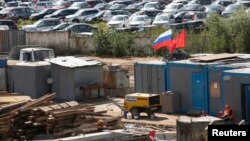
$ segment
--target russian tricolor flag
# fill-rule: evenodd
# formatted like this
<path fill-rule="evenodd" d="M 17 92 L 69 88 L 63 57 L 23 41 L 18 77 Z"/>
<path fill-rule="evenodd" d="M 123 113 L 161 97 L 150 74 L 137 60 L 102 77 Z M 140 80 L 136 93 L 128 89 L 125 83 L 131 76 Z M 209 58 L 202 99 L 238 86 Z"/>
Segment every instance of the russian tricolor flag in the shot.
<path fill-rule="evenodd" d="M 163 33 L 154 41 L 153 46 L 154 50 L 157 50 L 164 46 L 168 46 L 172 41 L 172 30 L 171 29 Z"/>

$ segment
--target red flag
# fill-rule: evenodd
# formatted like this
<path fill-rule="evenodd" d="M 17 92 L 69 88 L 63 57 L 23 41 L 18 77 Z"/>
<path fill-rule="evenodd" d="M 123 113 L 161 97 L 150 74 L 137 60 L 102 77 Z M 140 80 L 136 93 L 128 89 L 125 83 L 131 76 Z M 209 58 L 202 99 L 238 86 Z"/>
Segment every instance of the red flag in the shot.
<path fill-rule="evenodd" d="M 172 40 L 169 46 L 168 45 L 169 52 L 173 52 L 175 48 L 185 48 L 186 46 L 186 30 L 182 30 L 176 37 L 176 38 Z"/>

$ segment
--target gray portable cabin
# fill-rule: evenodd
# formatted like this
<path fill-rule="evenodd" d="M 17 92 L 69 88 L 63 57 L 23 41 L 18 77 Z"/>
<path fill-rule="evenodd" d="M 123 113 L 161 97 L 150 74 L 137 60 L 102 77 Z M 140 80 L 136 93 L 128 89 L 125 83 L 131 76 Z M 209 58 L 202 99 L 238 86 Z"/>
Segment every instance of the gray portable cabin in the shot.
<path fill-rule="evenodd" d="M 8 64 L 7 72 L 8 80 L 8 86 L 9 92 L 13 92 L 31 96 L 33 98 L 38 98 L 50 92 L 51 92 L 51 86 L 47 83 L 47 79 L 51 77 L 51 64 L 45 61 L 37 62 L 27 62 L 13 61 L 9 61 Z"/>
<path fill-rule="evenodd" d="M 221 90 L 222 104 L 225 105 L 227 104 L 231 106 L 233 110 L 235 118 L 235 121 L 238 122 L 242 119 L 246 119 L 246 121 L 249 125 L 250 121 L 250 68 L 243 68 L 245 69 L 240 69 L 230 70 L 223 72 L 221 76 L 221 82 L 222 82 L 221 86 Z"/>
<path fill-rule="evenodd" d="M 83 100 L 83 95 L 80 91 L 80 87 L 89 85 L 97 83 L 102 83 L 104 82 L 103 77 L 103 68 L 101 63 L 96 61 L 89 61 L 78 58 L 72 57 L 59 57 L 52 59 L 48 60 L 52 65 L 52 80 L 53 78 L 52 90 L 57 93 L 57 100 L 62 101 L 68 101 L 72 100 L 81 101 Z"/>
<path fill-rule="evenodd" d="M 6 56 L 0 56 L 0 91 L 6 91 L 6 71 L 7 61 Z"/>
<path fill-rule="evenodd" d="M 135 92 L 142 93 L 151 93 L 160 94 L 166 91 L 167 90 L 166 75 L 166 63 L 162 61 L 152 61 L 148 62 L 134 63 L 134 74 L 135 88 Z"/>
<path fill-rule="evenodd" d="M 181 102 L 181 112 L 196 111 L 208 111 L 208 78 L 207 65 L 212 65 L 215 63 L 203 63 L 193 62 L 189 60 L 182 60 L 178 61 L 172 61 L 167 63 L 167 78 L 168 90 L 172 91 L 172 92 L 177 94 L 180 95 Z"/>

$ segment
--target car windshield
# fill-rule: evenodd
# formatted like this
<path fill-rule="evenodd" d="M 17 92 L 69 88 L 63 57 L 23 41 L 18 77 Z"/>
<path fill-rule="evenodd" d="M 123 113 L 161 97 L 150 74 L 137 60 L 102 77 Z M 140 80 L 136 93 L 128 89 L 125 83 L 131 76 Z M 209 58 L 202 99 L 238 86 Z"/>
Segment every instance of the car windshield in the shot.
<path fill-rule="evenodd" d="M 96 9 L 104 7 L 108 4 L 104 3 L 102 3 L 95 5 L 94 9 L 95 8 L 98 8 Z"/>
<path fill-rule="evenodd" d="M 37 6 L 45 6 L 47 4 L 44 2 L 41 2 L 37 3 Z"/>
<path fill-rule="evenodd" d="M 237 5 L 234 4 L 230 5 L 225 8 L 225 12 L 232 12 L 240 8 L 241 5 Z"/>
<path fill-rule="evenodd" d="M 104 14 L 104 11 L 101 11 L 99 12 L 94 16 L 98 17 Z"/>
<path fill-rule="evenodd" d="M 1 10 L 1 12 L 8 13 L 13 9 L 11 8 L 5 8 Z"/>
<path fill-rule="evenodd" d="M 124 17 L 122 16 L 116 16 L 112 17 L 111 21 L 123 21 Z"/>
<path fill-rule="evenodd" d="M 145 8 L 155 8 L 157 6 L 154 4 L 147 4 L 146 3 Z"/>
<path fill-rule="evenodd" d="M 155 21 L 169 21 L 170 17 L 170 15 L 159 15 L 161 16 L 157 16 L 155 19 Z"/>
<path fill-rule="evenodd" d="M 58 14 L 62 11 L 64 10 L 62 9 L 60 9 L 56 11 L 51 14 L 56 15 Z"/>
<path fill-rule="evenodd" d="M 45 12 L 49 9 L 44 9 L 40 11 L 39 14 L 47 13 Z"/>
<path fill-rule="evenodd" d="M 112 9 L 118 9 L 123 7 L 124 6 L 120 4 L 116 4 L 110 7 Z"/>
<path fill-rule="evenodd" d="M 168 5 L 167 5 L 165 9 L 177 9 L 178 7 L 178 5 L 176 4 L 170 4 Z"/>
<path fill-rule="evenodd" d="M 63 23 L 58 25 L 54 27 L 52 28 L 58 30 L 63 30 L 64 29 L 70 25 L 69 23 Z"/>
<path fill-rule="evenodd" d="M 34 23 L 33 24 L 34 26 L 38 26 L 39 24 L 43 22 L 43 20 L 39 20 Z"/>
<path fill-rule="evenodd" d="M 198 6 L 196 5 L 189 5 L 184 9 L 189 10 L 198 10 Z"/>
<path fill-rule="evenodd" d="M 132 5 L 129 5 L 125 8 L 132 9 L 137 7 L 138 6 L 134 4 L 130 4 Z"/>
<path fill-rule="evenodd" d="M 76 2 L 72 4 L 71 7 L 78 7 L 82 5 L 84 3 L 80 2 Z"/>
<path fill-rule="evenodd" d="M 213 12 L 219 10 L 219 7 L 215 5 L 212 5 L 206 8 L 206 12 Z"/>
<path fill-rule="evenodd" d="M 132 18 L 132 21 L 144 21 L 145 17 L 140 16 L 136 16 Z"/>
<path fill-rule="evenodd" d="M 80 15 L 86 10 L 80 10 L 78 11 L 73 15 Z"/>
<path fill-rule="evenodd" d="M 64 6 L 64 2 L 62 1 L 57 1 L 55 4 L 55 6 Z"/>

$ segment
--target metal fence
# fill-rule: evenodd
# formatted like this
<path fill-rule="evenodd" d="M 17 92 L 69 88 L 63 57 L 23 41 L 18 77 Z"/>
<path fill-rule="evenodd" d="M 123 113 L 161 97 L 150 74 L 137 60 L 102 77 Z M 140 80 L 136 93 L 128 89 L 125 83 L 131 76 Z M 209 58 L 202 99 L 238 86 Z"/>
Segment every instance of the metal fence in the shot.
<path fill-rule="evenodd" d="M 25 31 L 15 30 L 8 30 L 4 31 L 0 31 L 0 52 L 9 52 L 10 49 L 14 46 L 21 45 L 25 45 L 26 43 L 26 36 Z"/>

